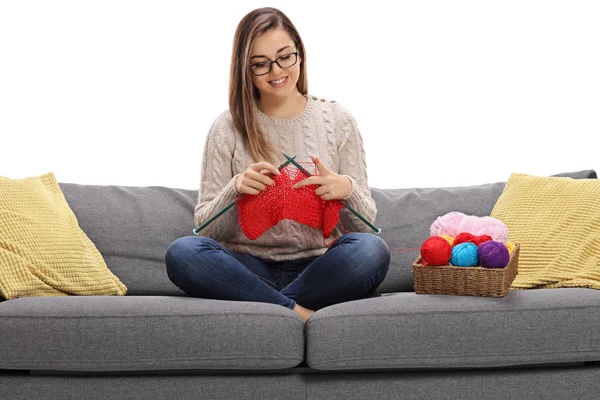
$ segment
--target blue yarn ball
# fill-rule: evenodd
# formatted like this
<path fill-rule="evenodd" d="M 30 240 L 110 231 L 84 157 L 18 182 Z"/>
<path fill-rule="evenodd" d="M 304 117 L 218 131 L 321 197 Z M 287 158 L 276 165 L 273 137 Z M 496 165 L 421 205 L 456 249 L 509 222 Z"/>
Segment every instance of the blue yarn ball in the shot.
<path fill-rule="evenodd" d="M 479 262 L 478 253 L 478 246 L 471 242 L 464 242 L 457 245 L 453 246 L 452 250 L 452 254 L 451 258 L 450 263 L 455 266 L 477 266 Z"/>

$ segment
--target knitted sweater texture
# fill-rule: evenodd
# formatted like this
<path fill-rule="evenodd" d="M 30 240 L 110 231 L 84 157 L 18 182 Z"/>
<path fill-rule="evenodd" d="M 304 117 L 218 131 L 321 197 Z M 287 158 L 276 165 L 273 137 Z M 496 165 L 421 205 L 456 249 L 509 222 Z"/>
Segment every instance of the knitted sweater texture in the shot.
<path fill-rule="evenodd" d="M 261 129 L 280 155 L 276 168 L 286 160 L 282 153 L 291 156 L 313 175 L 318 173 L 309 155 L 315 154 L 328 169 L 348 177 L 352 183 L 352 192 L 344 201 L 369 221 L 374 222 L 377 211 L 368 183 L 366 159 L 362 138 L 356 122 L 350 112 L 335 101 L 330 101 L 307 94 L 308 102 L 303 112 L 291 119 L 271 117 L 256 108 L 255 112 Z M 237 207 L 234 206 L 202 230 L 198 235 L 212 238 L 229 249 L 249 254 L 266 261 L 286 261 L 318 256 L 326 252 L 329 244 L 346 232 L 372 232 L 370 227 L 344 207 L 340 212 L 340 221 L 329 238 L 324 239 L 321 230 L 287 219 L 281 221 L 255 240 L 247 239 L 238 223 Z M 246 170 L 254 161 L 241 135 L 234 126 L 230 112 L 226 110 L 215 119 L 206 138 L 203 154 L 199 195 L 194 217 L 196 228 L 209 219 L 239 196 L 234 187 L 235 178 Z M 285 168 L 296 168 L 290 164 Z"/>

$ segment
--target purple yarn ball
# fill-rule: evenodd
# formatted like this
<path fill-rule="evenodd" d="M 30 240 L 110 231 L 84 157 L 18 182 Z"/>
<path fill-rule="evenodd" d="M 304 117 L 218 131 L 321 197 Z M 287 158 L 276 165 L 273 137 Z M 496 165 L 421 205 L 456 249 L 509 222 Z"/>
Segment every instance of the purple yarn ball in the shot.
<path fill-rule="evenodd" d="M 478 255 L 482 266 L 488 268 L 504 268 L 509 262 L 510 258 L 510 254 L 505 244 L 501 242 L 497 241 L 487 241 L 482 243 L 481 243 L 478 249 Z"/>

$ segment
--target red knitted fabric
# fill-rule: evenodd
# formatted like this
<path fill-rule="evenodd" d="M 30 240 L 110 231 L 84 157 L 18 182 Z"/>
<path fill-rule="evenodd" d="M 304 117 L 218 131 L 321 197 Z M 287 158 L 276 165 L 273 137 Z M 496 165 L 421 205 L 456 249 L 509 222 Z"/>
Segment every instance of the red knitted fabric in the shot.
<path fill-rule="evenodd" d="M 339 221 L 339 210 L 344 207 L 340 201 L 336 200 L 323 201 L 315 192 L 318 185 L 308 185 L 298 189 L 293 189 L 292 185 L 308 177 L 298 169 L 283 168 L 280 175 L 275 175 L 271 177 L 276 183 L 256 195 L 243 195 L 237 202 L 238 219 L 242 230 L 249 239 L 254 240 L 280 221 L 284 219 L 290 219 L 322 230 L 323 238 L 328 238 Z"/>

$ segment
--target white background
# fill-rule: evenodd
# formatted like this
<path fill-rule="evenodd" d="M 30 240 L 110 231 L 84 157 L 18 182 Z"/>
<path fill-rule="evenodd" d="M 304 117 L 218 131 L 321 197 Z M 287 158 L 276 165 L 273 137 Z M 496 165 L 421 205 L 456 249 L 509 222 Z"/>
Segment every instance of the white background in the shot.
<path fill-rule="evenodd" d="M 54 172 L 59 182 L 184 188 L 198 190 L 203 142 L 214 119 L 226 108 L 232 40 L 237 24 L 251 9 L 270 5 L 285 12 L 298 29 L 306 47 L 310 94 L 339 102 L 355 116 L 365 144 L 370 186 L 382 188 L 457 186 L 506 181 L 512 172 L 546 175 L 583 169 L 600 169 L 597 146 L 590 145 L 600 132 L 600 1 L 464 1 L 272 1 L 268 3 L 255 1 L 18 1 L 0 0 L 0 175 L 14 179 Z"/>

